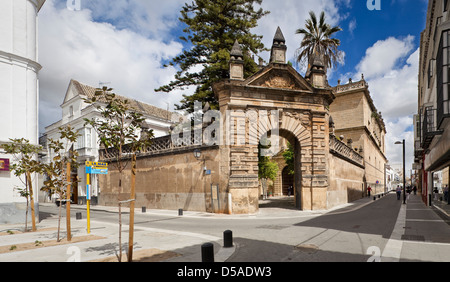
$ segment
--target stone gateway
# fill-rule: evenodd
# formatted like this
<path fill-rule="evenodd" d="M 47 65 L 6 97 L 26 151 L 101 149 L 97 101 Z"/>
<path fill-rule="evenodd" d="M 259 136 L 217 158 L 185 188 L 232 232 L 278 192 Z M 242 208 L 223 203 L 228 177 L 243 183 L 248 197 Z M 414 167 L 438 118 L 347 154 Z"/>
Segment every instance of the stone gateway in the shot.
<path fill-rule="evenodd" d="M 176 138 L 167 137 L 156 139 L 152 147 L 138 155 L 137 192 L 137 204 L 151 208 L 216 212 L 235 214 L 250 214 L 258 212 L 261 193 L 258 175 L 258 161 L 260 155 L 275 156 L 285 148 L 282 144 L 290 143 L 294 149 L 293 199 L 298 210 L 324 210 L 359 199 L 364 195 L 366 187 L 365 178 L 366 171 L 364 157 L 333 134 L 335 126 L 330 108 L 336 97 L 336 89 L 329 86 L 322 57 L 314 57 L 305 78 L 286 62 L 286 46 L 283 34 L 278 27 L 274 38 L 269 64 L 250 77 L 244 78 L 243 53 L 237 41 L 230 52 L 230 78 L 216 83 L 213 87 L 220 109 L 211 114 L 205 108 L 203 122 L 192 131 L 177 131 Z M 117 173 L 110 170 L 110 175 L 100 178 L 101 192 L 99 198 L 100 204 L 116 205 L 118 195 L 129 193 L 126 179 L 119 192 L 117 185 Z M 215 143 L 206 142 L 213 136 Z M 177 142 L 178 138 L 190 142 Z M 107 155 L 101 161 L 108 161 Z M 194 155 L 195 150 L 202 153 Z"/>

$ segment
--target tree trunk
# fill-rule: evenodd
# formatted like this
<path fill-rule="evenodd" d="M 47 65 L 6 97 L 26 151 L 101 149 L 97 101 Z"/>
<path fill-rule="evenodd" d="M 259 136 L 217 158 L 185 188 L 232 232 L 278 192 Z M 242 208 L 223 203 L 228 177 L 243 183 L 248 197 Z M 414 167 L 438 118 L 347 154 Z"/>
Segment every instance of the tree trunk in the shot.
<path fill-rule="evenodd" d="M 61 201 L 63 197 L 61 196 L 64 196 L 60 194 L 59 199 L 59 211 L 58 220 L 57 237 L 57 242 L 60 242 L 60 227 L 61 217 L 62 201 Z"/>
<path fill-rule="evenodd" d="M 134 221 L 135 199 L 135 191 L 136 169 L 136 154 L 134 153 L 132 157 L 132 164 L 131 183 L 130 204 L 130 215 L 129 230 L 129 234 L 128 255 L 128 262 L 132 262 L 133 250 L 134 225 Z"/>
<path fill-rule="evenodd" d="M 122 256 L 122 250 L 121 233 L 122 226 L 121 217 L 121 203 L 119 200 L 119 250 L 118 261 L 121 262 Z"/>
<path fill-rule="evenodd" d="M 67 239 L 70 243 L 72 237 L 71 236 L 71 232 L 70 213 L 70 206 L 71 186 L 71 167 L 70 163 L 67 163 L 67 188 L 66 192 L 67 196 L 66 207 L 66 225 L 67 235 Z"/>
<path fill-rule="evenodd" d="M 34 202 L 33 189 L 31 180 L 31 176 L 30 172 L 27 172 L 26 175 L 28 184 L 30 199 L 31 212 L 32 220 L 32 231 L 34 232 L 36 231 L 36 227 L 35 210 Z M 27 209 L 28 211 L 28 208 Z"/>

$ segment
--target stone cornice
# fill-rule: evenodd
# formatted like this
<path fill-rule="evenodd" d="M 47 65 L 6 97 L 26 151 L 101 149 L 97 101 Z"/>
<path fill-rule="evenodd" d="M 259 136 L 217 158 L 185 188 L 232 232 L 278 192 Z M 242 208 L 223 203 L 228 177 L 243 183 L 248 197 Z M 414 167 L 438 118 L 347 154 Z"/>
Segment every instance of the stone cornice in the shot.
<path fill-rule="evenodd" d="M 27 68 L 33 68 L 36 73 L 40 71 L 43 67 L 38 63 L 30 59 L 10 53 L 6 52 L 0 50 L 0 62 L 5 63 L 11 64 Z"/>

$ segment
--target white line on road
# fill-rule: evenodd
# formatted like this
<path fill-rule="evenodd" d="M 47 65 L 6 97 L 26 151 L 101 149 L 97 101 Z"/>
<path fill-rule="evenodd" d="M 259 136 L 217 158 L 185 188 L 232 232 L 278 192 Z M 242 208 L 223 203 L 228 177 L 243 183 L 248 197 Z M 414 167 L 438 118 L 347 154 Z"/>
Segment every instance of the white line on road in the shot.
<path fill-rule="evenodd" d="M 384 262 L 399 262 L 403 244 L 401 238 L 404 232 L 404 228 L 406 221 L 406 205 L 402 205 L 400 209 L 396 223 L 393 231 L 383 251 L 381 261 Z"/>

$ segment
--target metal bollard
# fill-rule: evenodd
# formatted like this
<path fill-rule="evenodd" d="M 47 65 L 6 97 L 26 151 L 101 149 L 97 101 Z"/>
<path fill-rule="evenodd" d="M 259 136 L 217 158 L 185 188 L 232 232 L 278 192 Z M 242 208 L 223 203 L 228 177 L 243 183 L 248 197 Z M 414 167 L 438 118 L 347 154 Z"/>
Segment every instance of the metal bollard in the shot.
<path fill-rule="evenodd" d="M 82 218 L 82 213 L 81 212 L 77 212 L 76 215 L 76 220 L 81 220 Z"/>
<path fill-rule="evenodd" d="M 144 205 L 142 208 L 142 213 L 146 213 L 146 207 Z"/>
<path fill-rule="evenodd" d="M 375 195 L 373 198 L 374 202 L 376 199 Z"/>
<path fill-rule="evenodd" d="M 179 209 L 178 211 L 178 215 L 181 216 L 183 216 L 183 209 Z"/>
<path fill-rule="evenodd" d="M 232 231 L 228 230 L 225 230 L 223 234 L 224 248 L 229 248 L 233 247 L 233 238 Z"/>
<path fill-rule="evenodd" d="M 201 248 L 202 262 L 214 262 L 214 245 L 211 243 L 204 243 Z"/>

